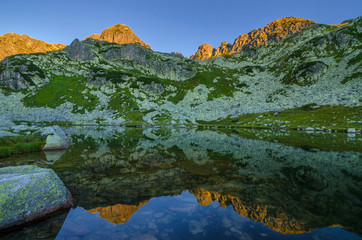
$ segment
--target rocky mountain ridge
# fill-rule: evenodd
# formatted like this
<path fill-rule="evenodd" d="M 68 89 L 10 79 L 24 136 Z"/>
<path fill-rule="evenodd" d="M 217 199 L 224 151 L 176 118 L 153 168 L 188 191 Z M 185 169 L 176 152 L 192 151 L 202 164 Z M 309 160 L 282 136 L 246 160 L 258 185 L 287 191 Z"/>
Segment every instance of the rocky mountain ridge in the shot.
<path fill-rule="evenodd" d="M 49 43 L 36 39 L 30 37 L 24 34 L 20 35 L 16 33 L 6 33 L 0 37 L 0 61 L 9 56 L 20 54 L 43 53 L 53 51 L 58 51 L 63 49 L 67 46 L 65 44 Z M 151 49 L 149 45 L 144 42 L 134 33 L 132 29 L 127 26 L 123 24 L 117 24 L 102 31 L 102 34 L 93 34 L 85 39 L 94 39 L 102 41 L 106 41 L 119 44 L 139 43 L 146 48 Z"/>
<path fill-rule="evenodd" d="M 242 34 L 235 40 L 233 44 L 230 44 L 224 41 L 219 48 L 215 49 L 210 45 L 206 43 L 201 45 L 196 53 L 189 58 L 197 60 L 203 61 L 213 57 L 235 54 L 243 50 L 256 48 L 267 45 L 271 42 L 278 42 L 280 41 L 289 35 L 299 32 L 306 28 L 316 24 L 316 23 L 310 20 L 301 18 L 289 17 L 284 17 L 286 18 L 279 19 L 270 23 L 263 28 L 256 29 L 246 34 Z"/>
<path fill-rule="evenodd" d="M 6 33 L 0 37 L 0 61 L 9 56 L 18 54 L 22 54 L 41 53 L 61 50 L 67 46 L 63 44 L 52 43 L 54 44 L 47 43 L 43 41 L 32 38 L 24 34 L 20 35 L 16 33 Z"/>
<path fill-rule="evenodd" d="M 360 118 L 359 113 L 361 98 L 361 44 L 362 18 L 360 17 L 343 26 L 337 27 L 320 24 L 315 24 L 301 31 L 258 48 L 247 48 L 238 53 L 228 56 L 222 56 L 203 62 L 185 59 L 178 55 L 152 51 L 139 43 L 122 45 L 94 39 L 76 40 L 69 46 L 61 51 L 39 54 L 12 56 L 0 62 L 0 104 L 5 107 L 0 109 L 0 117 L 12 121 L 50 122 L 57 121 L 81 124 L 171 125 L 189 125 L 216 124 L 242 126 L 301 128 L 308 124 L 308 127 L 337 129 L 360 128 Z M 330 108 L 335 109 L 336 121 L 323 117 L 318 121 L 306 111 L 300 114 L 306 114 L 311 121 L 300 123 L 292 117 L 283 120 L 278 118 L 277 113 L 283 111 L 315 109 L 317 115 Z M 260 118 L 267 113 L 278 122 Z M 244 119 L 254 113 L 252 121 Z M 349 116 L 345 117 L 346 111 L 350 112 Z"/>

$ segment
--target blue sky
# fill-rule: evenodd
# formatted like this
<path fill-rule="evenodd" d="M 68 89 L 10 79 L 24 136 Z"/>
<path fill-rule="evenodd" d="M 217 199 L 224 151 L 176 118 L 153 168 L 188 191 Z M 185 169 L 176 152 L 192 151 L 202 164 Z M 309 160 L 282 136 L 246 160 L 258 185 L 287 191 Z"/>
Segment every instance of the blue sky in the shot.
<path fill-rule="evenodd" d="M 178 1 L 172 0 L 163 1 L 159 0 L 107 0 L 99 1 L 86 0 L 64 0 L 60 1 L 48 0 L 1 0 L 0 17 L 0 35 L 10 32 L 25 34 L 43 41 L 70 44 L 73 39 L 77 38 L 82 39 L 94 33 L 100 33 L 104 29 L 118 23 L 125 24 L 132 28 L 141 39 L 150 45 L 153 50 L 164 52 L 176 51 L 188 56 L 196 52 L 199 45 L 206 42 L 217 48 L 223 40 L 232 43 L 239 35 L 264 26 L 274 20 L 288 16 L 307 18 L 320 23 L 337 24 L 344 20 L 362 15 L 362 0 L 350 0 L 346 1 L 326 0 L 250 0 L 246 1 L 240 0 L 207 1 L 189 0 Z"/>

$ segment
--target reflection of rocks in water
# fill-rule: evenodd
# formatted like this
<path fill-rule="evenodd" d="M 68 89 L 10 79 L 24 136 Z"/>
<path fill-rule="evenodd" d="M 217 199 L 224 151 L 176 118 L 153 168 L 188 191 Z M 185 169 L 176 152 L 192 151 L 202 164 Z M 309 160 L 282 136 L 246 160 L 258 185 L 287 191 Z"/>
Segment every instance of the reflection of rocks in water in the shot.
<path fill-rule="evenodd" d="M 312 139 L 314 135 L 303 135 L 305 142 L 298 142 L 304 148 L 289 146 L 272 142 L 248 139 L 233 132 L 217 132 L 208 130 L 182 129 L 153 129 L 131 128 L 100 131 L 69 128 L 67 133 L 73 136 L 73 144 L 62 157 L 51 166 L 71 191 L 77 204 L 87 209 L 124 204 L 136 206 L 140 203 L 153 197 L 179 194 L 186 189 L 207 189 L 207 191 L 194 192 L 202 206 L 209 206 L 215 199 L 223 206 L 232 205 L 239 214 L 264 223 L 276 230 L 286 233 L 294 233 L 312 230 L 319 227 L 338 224 L 350 231 L 359 232 L 359 218 L 362 214 L 361 182 L 362 172 L 360 152 L 310 150 L 308 143 L 308 136 Z M 256 134 L 260 140 L 265 132 L 260 131 Z M 332 139 L 331 143 L 338 144 L 338 138 Z M 283 132 L 282 138 L 286 138 L 288 134 Z"/>
<path fill-rule="evenodd" d="M 190 176 L 182 170 L 177 168 L 164 170 L 147 168 L 142 171 L 134 172 L 130 174 L 122 175 L 117 175 L 117 168 L 115 168 L 113 172 L 90 173 L 86 171 L 68 172 L 58 173 L 61 178 L 72 193 L 74 199 L 76 204 L 87 209 L 106 206 L 114 205 L 119 203 L 136 205 L 137 204 L 153 197 L 178 194 L 184 190 L 185 183 L 189 182 Z"/>
<path fill-rule="evenodd" d="M 292 217 L 288 217 L 285 213 L 281 212 L 281 208 L 279 209 L 273 206 L 269 206 L 262 204 L 256 204 L 248 202 L 244 202 L 241 198 L 235 196 L 229 195 L 223 195 L 216 192 L 211 192 L 204 189 L 198 189 L 190 192 L 196 196 L 199 203 L 204 206 L 208 205 L 214 201 L 217 201 L 221 207 L 232 205 L 235 211 L 241 215 L 249 218 L 254 221 L 262 222 L 267 226 L 275 231 L 285 234 L 293 234 L 307 232 L 314 230 L 311 226 L 303 221 L 299 221 Z M 229 224 L 228 222 L 223 224 Z"/>
<path fill-rule="evenodd" d="M 59 232 L 64 222 L 67 217 L 69 209 L 67 211 L 45 219 L 37 223 L 35 223 L 9 233 L 2 235 L 0 233 L 0 238 L 4 240 L 12 240 L 45 239 L 55 239 Z"/>
<path fill-rule="evenodd" d="M 347 152 L 338 152 L 310 151 L 281 144 L 242 138 L 235 134 L 228 134 L 211 131 L 202 131 L 181 129 L 163 130 L 168 132 L 156 138 L 142 137 L 142 129 L 126 129 L 120 138 L 102 142 L 94 151 L 102 154 L 95 156 L 92 148 L 83 153 L 84 159 L 74 172 L 69 170 L 62 172 L 60 168 L 58 173 L 71 191 L 78 204 L 88 209 L 117 204 L 128 204 L 135 205 L 153 197 L 178 194 L 185 189 L 205 188 L 212 192 L 201 198 L 200 203 L 205 206 L 217 199 L 221 205 L 232 205 L 240 214 L 265 223 L 273 229 L 286 233 L 294 233 L 312 230 L 316 228 L 336 224 L 340 224 L 353 232 L 361 213 L 361 184 L 359 180 L 362 172 L 359 153 Z M 147 134 L 157 134 L 157 130 L 147 129 Z M 110 156 L 106 162 L 102 156 Z M 197 159 L 201 157 L 202 167 Z M 108 148 L 104 148 L 104 144 L 108 144 Z"/>
<path fill-rule="evenodd" d="M 65 150 L 60 150 L 58 151 L 45 151 L 44 153 L 48 164 L 51 165 L 53 164 L 62 157 L 65 152 Z"/>
<path fill-rule="evenodd" d="M 121 224 L 129 220 L 134 213 L 138 211 L 141 207 L 147 203 L 149 201 L 144 201 L 137 206 L 131 205 L 121 204 L 117 204 L 112 206 L 106 207 L 99 207 L 88 210 L 92 213 L 96 213 L 98 212 L 100 217 L 109 221 L 115 224 Z"/>

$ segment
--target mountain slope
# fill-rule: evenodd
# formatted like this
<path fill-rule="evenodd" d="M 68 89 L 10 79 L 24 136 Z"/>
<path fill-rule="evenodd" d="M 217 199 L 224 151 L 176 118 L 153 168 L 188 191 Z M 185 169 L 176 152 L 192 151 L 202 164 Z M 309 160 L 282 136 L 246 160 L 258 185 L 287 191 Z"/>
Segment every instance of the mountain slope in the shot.
<path fill-rule="evenodd" d="M 113 26 L 102 31 L 102 34 L 93 34 L 85 39 L 90 38 L 98 40 L 121 44 L 138 43 L 139 43 L 143 46 L 150 49 L 150 46 L 144 42 L 134 33 L 132 29 L 127 26 L 123 24 L 117 24 Z"/>
<path fill-rule="evenodd" d="M 15 121 L 50 122 L 57 121 L 84 124 L 169 125 L 221 125 L 298 128 L 308 126 L 317 128 L 344 129 L 351 127 L 360 129 L 361 96 L 362 84 L 361 78 L 362 18 L 360 17 L 339 28 L 322 24 L 314 25 L 280 40 L 258 48 L 247 48 L 231 56 L 219 57 L 203 62 L 199 62 L 183 58 L 174 54 L 159 53 L 143 47 L 139 43 L 122 45 L 93 39 L 77 40 L 63 50 L 44 54 L 15 56 L 8 58 L 0 63 L 0 104 L 5 107 L 0 109 L 0 116 Z M 297 120 L 293 111 L 299 111 Z M 335 118 L 325 117 L 333 113 Z"/>
<path fill-rule="evenodd" d="M 0 61 L 9 56 L 19 54 L 41 53 L 60 50 L 67 46 L 63 44 L 58 44 L 54 43 L 54 44 L 47 43 L 43 41 L 32 38 L 26 35 L 21 35 L 14 33 L 8 33 L 0 36 Z"/>

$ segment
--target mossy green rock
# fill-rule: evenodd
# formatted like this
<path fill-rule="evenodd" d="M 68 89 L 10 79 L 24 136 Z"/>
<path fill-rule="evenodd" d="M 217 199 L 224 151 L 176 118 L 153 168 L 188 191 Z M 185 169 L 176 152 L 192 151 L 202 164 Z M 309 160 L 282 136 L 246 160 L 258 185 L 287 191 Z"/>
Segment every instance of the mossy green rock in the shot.
<path fill-rule="evenodd" d="M 48 215 L 65 208 L 71 207 L 72 203 L 72 197 L 69 191 L 53 170 L 40 168 L 35 166 L 18 166 L 16 167 L 6 167 L 0 169 L 0 231 L 7 228 L 23 224 Z"/>

